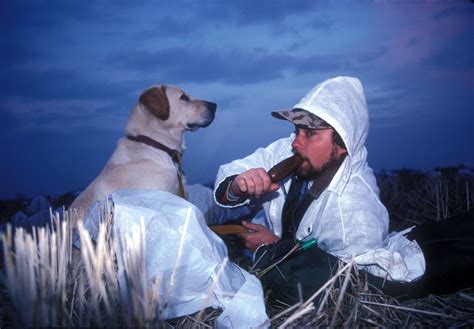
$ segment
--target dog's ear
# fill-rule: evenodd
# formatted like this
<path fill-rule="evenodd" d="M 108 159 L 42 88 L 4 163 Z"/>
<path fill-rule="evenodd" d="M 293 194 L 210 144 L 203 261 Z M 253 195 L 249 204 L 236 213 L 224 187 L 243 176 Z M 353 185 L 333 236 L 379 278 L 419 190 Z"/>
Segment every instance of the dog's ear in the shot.
<path fill-rule="evenodd" d="M 170 107 L 167 95 L 166 94 L 166 89 L 165 85 L 160 87 L 153 87 L 148 89 L 143 92 L 139 99 L 139 100 L 151 113 L 157 117 L 162 120 L 168 120 L 170 112 Z"/>

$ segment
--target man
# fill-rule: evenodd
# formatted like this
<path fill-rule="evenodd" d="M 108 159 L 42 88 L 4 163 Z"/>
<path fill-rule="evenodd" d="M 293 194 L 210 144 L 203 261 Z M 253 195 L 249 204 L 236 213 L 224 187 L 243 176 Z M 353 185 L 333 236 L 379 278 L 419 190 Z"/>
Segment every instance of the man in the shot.
<path fill-rule="evenodd" d="M 302 241 L 317 240 L 317 246 L 310 260 L 301 258 L 305 264 L 304 268 L 309 271 L 302 280 L 304 289 L 308 284 L 311 291 L 322 284 L 321 278 L 308 278 L 312 273 L 326 273 L 327 261 L 317 263 L 313 260 L 325 254 L 331 259 L 337 258 L 348 261 L 353 258 L 358 265 L 374 275 L 392 280 L 410 282 L 423 274 L 425 267 L 423 253 L 415 241 L 409 241 L 401 234 L 388 235 L 388 212 L 379 199 L 379 192 L 373 172 L 367 163 L 367 151 L 364 145 L 368 131 L 368 110 L 360 80 L 350 77 L 336 77 L 318 84 L 290 110 L 272 112 L 273 117 L 290 121 L 295 125 L 295 135 L 278 140 L 246 157 L 220 167 L 216 180 L 215 201 L 223 207 L 236 207 L 252 203 L 262 203 L 268 223 L 264 225 L 247 222 L 241 223 L 249 231 L 239 235 L 248 249 L 254 251 L 263 246 L 286 240 Z M 295 175 L 278 184 L 272 183 L 267 171 L 278 162 L 293 155 L 298 154 L 303 160 Z M 300 198 L 301 189 L 305 191 Z"/>

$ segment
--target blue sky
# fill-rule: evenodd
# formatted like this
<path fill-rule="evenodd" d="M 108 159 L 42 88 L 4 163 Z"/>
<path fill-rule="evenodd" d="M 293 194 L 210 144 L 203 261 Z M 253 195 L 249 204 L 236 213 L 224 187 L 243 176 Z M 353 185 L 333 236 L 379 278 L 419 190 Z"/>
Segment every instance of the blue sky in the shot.
<path fill-rule="evenodd" d="M 188 183 L 205 183 L 213 181 L 219 165 L 243 156 L 277 138 L 287 136 L 293 129 L 290 124 L 271 118 L 270 111 L 292 106 L 319 81 L 338 75 L 356 76 L 362 81 L 369 106 L 370 126 L 368 141 L 369 163 L 375 171 L 408 168 L 426 170 L 437 166 L 474 165 L 473 139 L 474 97 L 474 4 L 469 1 L 374 1 L 277 1 L 97 1 L 21 0 L 0 2 L 0 199 L 13 198 L 19 193 L 29 196 L 49 194 L 54 195 L 84 188 L 101 170 L 121 136 L 129 113 L 141 92 L 152 84 L 176 84 L 198 98 L 212 100 L 218 103 L 216 118 L 210 127 L 186 134 L 187 149 L 183 158 Z"/>

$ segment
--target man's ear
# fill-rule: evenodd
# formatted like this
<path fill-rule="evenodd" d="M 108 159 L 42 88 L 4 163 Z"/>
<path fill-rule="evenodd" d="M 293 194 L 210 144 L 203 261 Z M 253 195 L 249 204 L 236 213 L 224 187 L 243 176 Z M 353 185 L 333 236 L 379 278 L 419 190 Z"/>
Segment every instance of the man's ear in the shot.
<path fill-rule="evenodd" d="M 150 112 L 158 118 L 164 121 L 169 118 L 170 111 L 170 107 L 168 99 L 166 93 L 166 86 L 161 86 L 159 87 L 152 87 L 144 91 L 140 97 L 139 100 L 148 110 Z"/>

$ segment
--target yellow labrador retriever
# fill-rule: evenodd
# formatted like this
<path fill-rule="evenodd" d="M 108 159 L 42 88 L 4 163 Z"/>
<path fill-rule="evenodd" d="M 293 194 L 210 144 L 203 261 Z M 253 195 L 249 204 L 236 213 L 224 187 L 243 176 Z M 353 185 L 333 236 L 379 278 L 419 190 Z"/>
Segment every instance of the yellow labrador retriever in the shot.
<path fill-rule="evenodd" d="M 152 87 L 144 91 L 129 116 L 125 129 L 126 136 L 120 139 L 111 157 L 102 171 L 82 193 L 75 199 L 70 208 L 86 211 L 94 201 L 104 199 L 112 192 L 122 189 L 152 189 L 163 190 L 184 197 L 185 195 L 181 164 L 181 155 L 185 147 L 184 142 L 184 131 L 189 130 L 194 131 L 201 127 L 207 127 L 213 121 L 217 105 L 211 102 L 194 99 L 188 94 L 176 86 L 162 85 Z"/>

